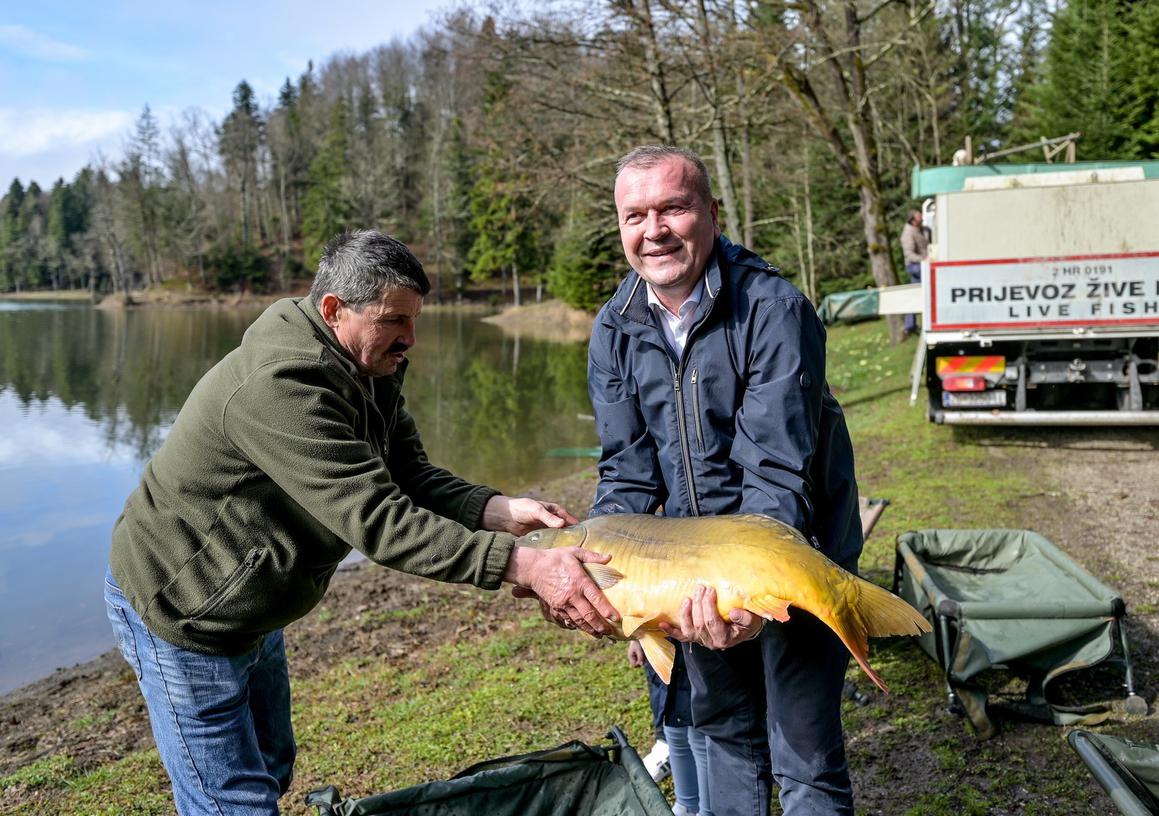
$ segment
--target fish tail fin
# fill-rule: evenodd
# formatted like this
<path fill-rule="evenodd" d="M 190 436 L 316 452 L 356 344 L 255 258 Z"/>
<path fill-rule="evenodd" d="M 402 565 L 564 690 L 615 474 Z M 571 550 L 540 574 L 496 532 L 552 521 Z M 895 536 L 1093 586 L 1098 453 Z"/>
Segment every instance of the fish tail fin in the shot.
<path fill-rule="evenodd" d="M 882 691 L 888 693 L 889 689 L 882 678 L 870 665 L 868 661 L 868 635 L 863 623 L 856 614 L 848 614 L 842 617 L 827 621 L 865 673 Z"/>
<path fill-rule="evenodd" d="M 863 579 L 858 579 L 857 586 L 859 598 L 855 605 L 866 625 L 868 635 L 872 637 L 899 635 L 917 636 L 931 631 L 931 625 L 916 609 L 903 599 L 884 588 Z"/>
<path fill-rule="evenodd" d="M 919 635 L 930 630 L 930 625 L 920 613 L 905 601 L 882 587 L 860 578 L 854 578 L 851 588 L 853 596 L 846 608 L 847 612 L 828 622 L 866 674 L 883 692 L 888 692 L 888 688 L 880 676 L 868 663 L 868 638 L 895 635 Z"/>
<path fill-rule="evenodd" d="M 659 632 L 646 631 L 641 633 L 639 640 L 648 661 L 656 673 L 666 684 L 670 683 L 674 662 L 675 648 L 671 642 Z"/>

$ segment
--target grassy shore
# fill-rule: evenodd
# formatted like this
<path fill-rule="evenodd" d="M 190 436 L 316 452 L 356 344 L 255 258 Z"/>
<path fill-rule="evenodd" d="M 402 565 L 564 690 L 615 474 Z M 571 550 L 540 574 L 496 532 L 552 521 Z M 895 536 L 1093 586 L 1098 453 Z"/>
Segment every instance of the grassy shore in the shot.
<path fill-rule="evenodd" d="M 0 300 L 23 301 L 45 301 L 90 302 L 94 300 L 93 294 L 86 290 L 59 290 L 55 291 L 33 291 L 0 293 Z"/>
<path fill-rule="evenodd" d="M 294 695 L 294 725 L 300 748 L 295 784 L 282 805 L 289 815 L 314 812 L 300 803 L 306 791 L 334 783 L 347 795 L 362 796 L 449 775 L 481 759 L 541 748 L 575 738 L 598 743 L 612 723 L 623 726 L 633 744 L 646 747 L 651 741 L 643 677 L 626 665 L 624 645 L 596 642 L 546 625 L 530 604 L 494 594 L 403 578 L 370 566 L 341 574 L 321 607 L 287 630 Z M 992 445 L 977 433 L 928 424 L 921 408 L 908 406 L 908 372 L 914 341 L 891 348 L 880 321 L 832 330 L 829 345 L 829 380 L 845 406 L 856 450 L 861 493 L 892 501 L 866 546 L 861 573 L 880 584 L 889 585 L 897 533 L 927 527 L 1036 527 L 1070 551 L 1092 544 L 1064 522 L 1069 500 L 1032 446 Z M 870 658 L 893 692 L 883 696 L 852 666 L 849 675 L 870 702 L 843 704 L 849 754 L 861 814 L 1106 814 L 1112 807 L 1064 741 L 1064 728 L 1009 722 L 994 740 L 978 742 L 964 721 L 946 713 L 942 675 L 913 642 L 900 640 L 875 641 Z M 157 814 L 171 812 L 166 777 L 149 742 L 132 675 L 119 665 L 99 682 L 57 704 L 61 733 L 16 758 L 0 755 L 0 813 Z M 528 490 L 584 509 L 592 494 L 595 469 L 588 465 L 574 477 Z M 1107 730 L 1143 740 L 1156 734 L 1156 716 L 1133 719 L 1119 713 Z M 1154 648 L 1144 645 L 1137 656 L 1142 695 L 1153 703 L 1156 684 L 1146 670 L 1156 664 Z M 35 720 L 29 708 L 0 710 L 6 728 L 26 728 Z M 1016 696 L 1021 689 L 1015 680 L 1005 692 Z"/>

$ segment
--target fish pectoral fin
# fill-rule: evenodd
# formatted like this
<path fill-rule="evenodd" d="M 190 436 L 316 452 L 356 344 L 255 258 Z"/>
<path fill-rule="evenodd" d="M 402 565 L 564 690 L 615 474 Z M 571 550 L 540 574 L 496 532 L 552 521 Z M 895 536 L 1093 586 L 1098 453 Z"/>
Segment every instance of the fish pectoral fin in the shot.
<path fill-rule="evenodd" d="M 745 605 L 746 608 L 768 620 L 775 620 L 783 623 L 788 621 L 790 616 L 788 611 L 789 601 L 770 595 L 762 595 L 749 598 Z"/>
<path fill-rule="evenodd" d="M 661 634 L 653 632 L 644 632 L 639 640 L 649 663 L 658 676 L 667 684 L 671 681 L 675 650 L 674 645 L 665 637 Z"/>
<path fill-rule="evenodd" d="M 584 567 L 600 589 L 604 590 L 613 586 L 626 577 L 616 569 L 604 564 L 599 564 L 585 563 Z"/>
<path fill-rule="evenodd" d="M 624 615 L 622 621 L 622 629 L 625 637 L 631 638 L 642 625 L 648 621 L 648 618 L 630 615 Z"/>

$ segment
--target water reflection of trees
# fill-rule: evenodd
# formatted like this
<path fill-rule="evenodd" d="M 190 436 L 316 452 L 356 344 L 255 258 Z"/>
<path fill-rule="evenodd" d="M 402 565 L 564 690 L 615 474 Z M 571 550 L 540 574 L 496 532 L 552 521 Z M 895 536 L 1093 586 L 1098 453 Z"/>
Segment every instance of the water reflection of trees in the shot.
<path fill-rule="evenodd" d="M 449 314 L 438 314 L 439 324 L 433 337 L 419 336 L 429 357 L 417 358 L 408 376 L 406 391 L 409 408 L 415 415 L 434 460 L 472 478 L 508 489 L 527 487 L 529 479 L 538 479 L 573 468 L 575 463 L 545 458 L 551 448 L 593 445 L 596 439 L 592 425 L 576 417 L 591 411 L 586 391 L 586 349 L 583 344 L 559 344 L 511 337 L 488 325 Z"/>
<path fill-rule="evenodd" d="M 557 344 L 514 338 L 461 313 L 441 312 L 423 316 L 404 393 L 434 460 L 467 477 L 509 489 L 527 487 L 535 480 L 575 467 L 574 462 L 545 459 L 549 448 L 594 445 L 594 428 L 576 416 L 590 411 L 586 390 L 586 351 L 583 344 Z M 27 310 L 0 313 L 0 392 L 11 390 L 24 405 L 56 398 L 67 408 L 78 408 L 103 431 L 110 446 L 127 446 L 143 460 L 153 453 L 197 379 L 237 344 L 256 311 L 159 309 L 118 311 L 78 308 L 61 310 Z"/>
<path fill-rule="evenodd" d="M 0 314 L 0 391 L 11 390 L 24 405 L 56 398 L 67 408 L 80 408 L 88 419 L 102 429 L 110 446 L 128 446 L 141 460 L 151 456 L 193 386 L 204 372 L 235 345 L 256 311 L 224 311 L 161 309 L 131 311 L 80 308 L 55 310 L 22 310 Z"/>

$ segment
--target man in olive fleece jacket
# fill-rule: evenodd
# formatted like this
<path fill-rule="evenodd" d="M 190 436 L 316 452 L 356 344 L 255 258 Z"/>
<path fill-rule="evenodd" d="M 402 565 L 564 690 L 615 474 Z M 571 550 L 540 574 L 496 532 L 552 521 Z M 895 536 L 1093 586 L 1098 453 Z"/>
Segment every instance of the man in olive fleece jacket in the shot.
<path fill-rule="evenodd" d="M 362 231 L 339 236 L 325 249 L 309 298 L 278 300 L 254 322 L 239 345 L 198 382 L 115 525 L 105 590 L 108 612 L 120 649 L 136 675 L 147 703 L 155 738 L 181 814 L 273 814 L 290 782 L 295 751 L 290 719 L 288 675 L 281 628 L 309 612 L 321 599 L 337 566 L 354 547 L 378 564 L 423 577 L 493 589 L 511 581 L 521 596 L 538 598 L 547 617 L 598 636 L 609 632 L 616 613 L 583 569 L 583 561 L 606 562 L 606 557 L 580 550 L 537 550 L 514 546 L 514 537 L 536 528 L 574 523 L 576 519 L 556 503 L 504 497 L 494 489 L 469 483 L 429 462 L 401 393 L 406 351 L 415 341 L 414 325 L 430 283 L 408 248 L 382 233 Z"/>

